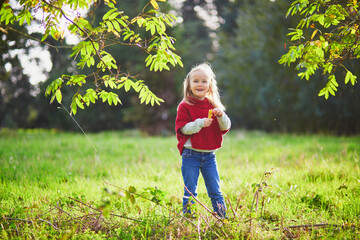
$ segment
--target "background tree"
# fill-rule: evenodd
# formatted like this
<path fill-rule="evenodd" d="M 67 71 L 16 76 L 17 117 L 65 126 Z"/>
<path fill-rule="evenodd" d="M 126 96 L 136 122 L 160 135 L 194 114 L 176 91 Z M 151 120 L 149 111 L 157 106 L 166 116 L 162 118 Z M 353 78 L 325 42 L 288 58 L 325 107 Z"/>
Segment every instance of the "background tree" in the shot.
<path fill-rule="evenodd" d="M 27 41 L 21 36 L 13 32 L 8 32 L 3 29 L 0 33 L 0 113 L 0 126 L 17 127 L 33 127 L 37 118 L 36 111 L 36 107 L 34 103 L 34 98 L 32 95 L 32 91 L 34 91 L 34 87 L 30 84 L 28 75 L 24 74 L 23 69 L 20 63 L 18 52 L 26 53 L 28 49 L 26 45 Z M 24 28 L 17 26 L 12 26 L 17 30 L 26 31 Z"/>
<path fill-rule="evenodd" d="M 72 14 L 79 8 L 88 9 L 93 2 L 89 0 L 82 0 L 78 1 L 66 0 L 51 2 L 44 0 L 40 1 L 34 0 L 32 1 L 20 2 L 20 9 L 14 9 L 8 2 L 2 5 L 0 11 L 1 18 L 0 23 L 5 24 L 5 31 L 10 30 L 9 23 L 19 22 L 21 26 L 25 21 L 30 25 L 34 18 L 32 9 L 41 10 L 43 14 L 45 29 L 45 34 L 40 41 L 45 41 L 50 34 L 56 40 L 64 38 L 65 32 L 59 24 L 61 18 L 66 19 L 68 32 L 83 39 L 73 48 L 72 55 L 78 62 L 79 69 L 96 66 L 97 71 L 89 75 L 80 74 L 70 75 L 63 75 L 51 83 L 46 91 L 46 95 L 52 95 L 52 101 L 62 102 L 62 87 L 69 85 L 75 86 L 78 90 L 74 93 L 71 104 L 71 113 L 76 114 L 78 107 L 83 108 L 100 99 L 110 105 L 121 103 L 119 96 L 113 90 L 122 88 L 128 91 L 132 88 L 139 93 L 140 100 L 146 104 L 160 104 L 163 100 L 155 96 L 143 82 L 120 69 L 112 55 L 106 51 L 108 46 L 115 44 L 123 44 L 129 46 L 136 46 L 147 52 L 146 65 L 155 71 L 169 70 L 168 64 L 174 65 L 182 63 L 179 56 L 175 54 L 173 45 L 174 39 L 168 36 L 166 32 L 166 26 L 172 26 L 172 22 L 176 19 L 173 15 L 164 14 L 159 11 L 159 6 L 156 0 L 150 0 L 139 15 L 132 18 L 114 6 L 115 0 L 105 2 L 109 10 L 103 15 L 102 20 L 97 26 L 92 26 L 90 22 L 83 18 Z M 92 88 L 81 88 L 89 79 L 94 83 Z M 137 29 L 143 29 L 150 34 L 144 36 Z M 147 6 L 154 8 L 146 11 Z M 70 11 L 63 7 L 68 6 Z"/>
<path fill-rule="evenodd" d="M 319 92 L 319 96 L 323 96 L 328 100 L 329 94 L 334 95 L 339 86 L 336 73 L 341 72 L 345 72 L 345 76 L 341 76 L 344 80 L 345 84 L 350 83 L 355 86 L 357 76 L 353 74 L 351 66 L 351 60 L 360 58 L 360 31 L 359 26 L 360 24 L 359 5 L 357 0 L 340 1 L 298 0 L 293 2 L 288 10 L 287 16 L 296 14 L 302 16 L 297 26 L 288 34 L 291 38 L 292 45 L 287 53 L 283 55 L 279 62 L 285 64 L 289 65 L 294 62 L 298 62 L 295 68 L 299 71 L 298 76 L 308 80 L 317 70 L 321 70 L 323 75 L 327 75 L 328 81 L 325 87 Z"/>
<path fill-rule="evenodd" d="M 47 81 L 41 84 L 41 92 L 38 97 L 39 106 L 42 106 L 41 111 L 41 127 L 54 127 L 69 130 L 78 130 L 77 126 L 69 116 L 64 108 L 71 104 L 74 91 L 69 88 L 62 89 L 63 103 L 64 106 L 54 103 L 50 105 L 45 97 L 45 91 L 50 83 L 59 76 L 64 74 L 73 75 L 79 72 L 76 66 L 76 61 L 73 60 L 69 61 L 69 57 L 72 53 L 71 46 L 64 41 L 61 46 L 49 49 L 53 66 Z M 124 91 L 121 95 L 121 105 L 119 104 L 115 107 L 101 101 L 93 105 L 89 105 L 85 111 L 79 111 L 76 115 L 76 120 L 85 131 L 95 131 L 112 130 L 116 129 L 119 130 L 135 126 L 131 123 L 125 123 L 124 118 L 125 113 L 123 110 L 129 107 L 130 96 L 135 95 Z M 130 72 L 135 72 L 140 73 L 139 69 L 144 68 L 144 64 L 143 60 L 145 55 L 138 47 L 132 47 L 121 45 L 113 45 L 108 47 L 108 52 L 110 52 L 118 64 L 123 68 Z M 101 21 L 103 16 L 107 11 L 107 7 L 102 1 L 98 4 L 93 6 L 89 9 L 89 13 L 86 19 L 94 25 L 98 25 Z M 129 16 L 135 16 L 146 3 L 143 1 L 122 1 L 115 4 L 118 9 L 128 9 Z M 82 69 L 81 72 L 86 75 L 90 75 L 92 72 L 96 72 L 96 66 Z M 59 45 L 58 41 L 49 37 L 47 41 L 55 46 Z M 92 87 L 92 82 L 86 82 L 83 87 L 89 88 Z M 148 79 L 147 76 L 140 74 L 144 79 Z M 139 67 L 133 68 L 133 64 Z M 156 85 L 152 87 L 156 90 Z"/>
<path fill-rule="evenodd" d="M 203 1 L 198 1 L 188 0 L 183 2 L 179 8 L 168 5 L 164 5 L 164 12 L 176 11 L 176 15 L 182 21 L 175 25 L 173 29 L 169 29 L 169 34 L 173 36 L 177 39 L 176 48 L 177 52 L 181 57 L 184 64 L 184 68 L 177 67 L 168 72 L 155 73 L 144 69 L 140 71 L 142 76 L 146 76 L 147 81 L 151 82 L 152 86 L 156 89 L 156 94 L 161 98 L 165 100 L 160 106 L 156 106 L 149 108 L 143 105 L 139 105 L 136 96 L 132 98 L 130 107 L 124 110 L 125 120 L 130 123 L 134 123 L 135 127 L 139 128 L 150 134 L 168 134 L 173 132 L 177 106 L 181 99 L 182 89 L 182 82 L 187 73 L 193 65 L 210 60 L 209 57 L 213 52 L 212 45 L 213 41 L 210 37 L 211 30 L 205 25 L 206 21 L 200 17 L 198 11 L 206 11 L 207 2 Z M 129 62 L 134 67 L 140 70 L 141 66 L 139 63 Z"/>
<path fill-rule="evenodd" d="M 279 57 L 283 47 L 280 40 L 286 28 L 284 24 L 282 13 L 287 5 L 282 0 L 275 3 L 268 1 L 236 1 L 228 6 L 224 11 L 230 14 L 225 20 L 220 29 L 218 34 L 219 38 L 219 49 L 214 59 L 214 66 L 217 72 L 217 76 L 221 84 L 223 99 L 233 120 L 234 127 L 244 127 L 252 129 L 263 129 L 267 130 L 274 129 L 277 125 L 276 121 L 280 120 L 279 115 L 279 110 L 286 99 L 276 89 L 283 87 L 287 88 L 292 87 L 294 83 L 291 71 L 276 71 L 277 67 L 277 57 Z M 292 97 L 289 94 L 286 98 Z M 233 19 L 229 17 L 233 15 Z"/>
<path fill-rule="evenodd" d="M 321 90 L 326 79 L 320 74 L 313 75 L 316 81 L 303 82 L 298 78 L 295 70 L 276 64 L 289 45 L 285 36 L 288 29 L 298 18 L 285 19 L 285 13 L 289 6 L 287 1 L 278 1 L 235 1 L 228 4 L 229 10 L 223 8 L 223 13 L 229 12 L 228 17 L 221 17 L 225 20 L 218 31 L 219 48 L 213 62 L 222 92 L 223 99 L 233 123 L 233 127 L 240 127 L 248 129 L 260 129 L 270 131 L 305 132 L 320 132 L 345 133 L 349 134 L 359 132 L 360 126 L 356 121 L 359 115 L 355 105 L 360 102 L 360 93 L 358 88 L 352 88 L 346 92 L 340 94 L 334 99 L 326 101 L 315 94 Z M 359 71 L 356 63 L 351 61 L 352 69 Z M 345 89 L 350 86 L 340 84 L 339 88 Z"/>
<path fill-rule="evenodd" d="M 117 107 L 109 106 L 107 97 L 105 103 L 90 104 L 86 111 L 78 111 L 76 119 L 86 131 L 96 131 L 134 127 L 141 129 L 151 134 L 166 134 L 173 133 L 173 125 L 176 114 L 176 108 L 181 98 L 183 79 L 193 64 L 205 61 L 211 62 L 217 74 L 223 101 L 232 120 L 233 127 L 271 131 L 298 132 L 328 132 L 342 134 L 352 134 L 360 132 L 359 112 L 357 107 L 360 103 L 360 89 L 342 81 L 338 82 L 338 91 L 335 97 L 326 100 L 317 94 L 328 81 L 328 76 L 319 71 L 312 75 L 313 81 L 303 81 L 297 75 L 297 70 L 279 65 L 278 61 L 290 48 L 292 44 L 286 36 L 288 29 L 298 24 L 302 16 L 285 17 L 290 4 L 287 0 L 267 1 L 225 0 L 203 1 L 189 1 L 173 6 L 161 2 L 161 12 L 170 12 L 179 17 L 177 21 L 172 22 L 173 28 L 167 29 L 167 33 L 178 40 L 174 45 L 185 64 L 184 68 L 176 67 L 168 71 L 156 72 L 144 67 L 144 60 L 149 55 L 142 47 L 135 45 L 109 43 L 106 48 L 112 55 L 124 76 L 146 79 L 149 86 L 154 90 L 154 94 L 165 101 L 160 106 L 148 107 L 140 103 L 139 95 L 134 91 L 122 91 L 121 96 L 122 105 Z M 55 127 L 67 130 L 78 129 L 61 105 L 48 105 L 49 99 L 44 99 L 43 94 L 52 80 L 62 75 L 76 76 L 81 75 L 89 76 L 97 70 L 96 64 L 80 69 L 75 65 L 80 62 L 67 58 L 74 51 L 66 46 L 66 41 L 53 39 L 50 34 L 45 42 L 58 47 L 54 48 L 45 47 L 51 54 L 53 65 L 48 82 L 40 84 L 41 93 L 36 98 L 18 99 L 18 104 L 6 110 L 5 114 L 26 101 L 27 107 L 34 106 L 26 119 L 35 119 L 30 126 L 44 127 Z M 94 26 L 100 26 L 109 6 L 103 2 L 99 2 L 88 12 L 86 20 Z M 128 9 L 129 19 L 134 19 L 147 1 L 138 0 L 134 1 L 118 1 L 114 7 L 118 9 Z M 73 102 L 77 88 L 61 87 L 62 104 L 67 107 Z M 342 63 L 355 76 L 359 75 L 360 68 L 358 60 L 348 59 Z M 139 27 L 136 22 L 133 30 L 145 38 L 152 38 L 151 28 Z M 347 71 L 335 71 L 336 79 L 345 79 Z M 91 81 L 82 84 L 82 89 L 95 88 Z M 4 75 L 4 80 L 15 81 L 9 71 Z M 303 35 L 311 37 L 313 28 L 309 27 L 312 32 Z M 2 29 L 10 27 L 2 22 Z M 101 82 L 100 88 L 104 89 L 105 82 Z M 22 122 L 19 127 L 29 126 Z M 6 47 L 1 55 L 6 56 Z M 6 125 L 3 121 L 1 126 L 16 126 Z M 319 29 L 313 37 L 318 36 Z M 80 90 L 81 95 L 86 91 Z M 115 93 L 120 93 L 116 88 Z M 32 36 L 38 38 L 42 36 Z"/>
<path fill-rule="evenodd" d="M 205 20 L 201 19 L 199 15 L 199 11 L 206 11 L 207 2 L 204 0 L 185 0 L 181 9 L 181 16 L 183 20 L 182 24 L 178 28 L 176 34 L 178 41 L 181 42 L 180 48 L 182 58 L 187 65 L 188 69 L 184 69 L 186 73 L 194 65 L 209 60 L 209 55 L 212 51 L 212 39 L 210 38 L 210 34 L 211 30 L 205 25 Z"/>
<path fill-rule="evenodd" d="M 111 124 L 111 120 L 118 120 L 112 124 L 112 129 L 121 129 L 120 123 L 124 127 L 136 127 L 150 134 L 168 134 L 172 129 L 172 121 L 168 118 L 171 116 L 170 112 L 175 104 L 175 73 L 179 68 L 175 68 L 170 71 L 155 72 L 148 69 L 144 68 L 144 58 L 146 58 L 146 53 L 137 47 L 130 47 L 119 44 L 108 47 L 109 50 L 120 65 L 125 67 L 130 72 L 135 72 L 144 79 L 154 89 L 154 93 L 159 97 L 165 101 L 162 104 L 149 107 L 140 103 L 138 95 L 129 92 L 123 95 L 121 109 L 115 111 L 107 108 L 106 110 L 97 109 L 97 118 L 101 113 L 101 119 L 108 120 L 107 125 Z M 130 17 L 136 16 L 141 10 L 146 2 L 141 0 L 133 1 L 120 1 L 115 5 L 120 9 L 131 9 L 128 13 Z M 163 3 L 161 6 L 163 12 L 170 12 L 170 4 Z M 102 21 L 95 15 L 89 15 L 89 21 L 96 22 Z M 106 11 L 106 6 L 102 4 L 97 7 L 97 12 L 101 12 Z M 174 29 L 169 29 L 167 33 L 174 36 Z M 85 112 L 76 117 L 81 120 L 81 115 L 89 115 Z M 142 29 L 142 34 L 151 34 Z M 86 124 L 88 118 L 84 118 L 84 124 Z"/>

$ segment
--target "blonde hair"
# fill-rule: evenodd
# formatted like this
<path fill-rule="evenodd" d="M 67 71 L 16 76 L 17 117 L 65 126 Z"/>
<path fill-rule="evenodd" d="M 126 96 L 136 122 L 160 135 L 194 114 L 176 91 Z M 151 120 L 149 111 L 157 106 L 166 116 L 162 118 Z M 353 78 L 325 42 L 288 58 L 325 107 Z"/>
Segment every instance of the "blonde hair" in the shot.
<path fill-rule="evenodd" d="M 194 72 L 198 70 L 202 71 L 209 76 L 209 90 L 207 94 L 206 93 L 206 98 L 210 101 L 213 106 L 222 110 L 226 110 L 220 99 L 219 89 L 218 89 L 214 71 L 212 69 L 210 64 L 208 63 L 203 63 L 193 67 L 192 68 L 184 80 L 183 99 L 183 100 L 189 104 L 193 105 L 193 100 L 192 102 L 191 97 L 193 97 L 192 93 L 190 89 L 190 75 Z"/>

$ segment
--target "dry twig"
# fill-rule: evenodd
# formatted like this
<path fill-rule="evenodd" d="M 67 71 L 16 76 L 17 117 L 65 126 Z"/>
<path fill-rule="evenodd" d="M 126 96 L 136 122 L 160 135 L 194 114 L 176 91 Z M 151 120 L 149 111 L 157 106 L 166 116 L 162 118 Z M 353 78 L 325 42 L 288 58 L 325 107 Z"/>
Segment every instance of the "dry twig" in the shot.
<path fill-rule="evenodd" d="M 195 200 L 206 210 L 217 219 L 221 221 L 223 220 L 211 211 L 194 196 L 184 184 L 185 189 L 190 193 L 190 194 L 194 199 Z"/>
<path fill-rule="evenodd" d="M 339 225 L 333 224 L 324 223 L 320 224 L 310 224 L 300 225 L 296 225 L 284 227 L 276 228 L 272 230 L 277 231 L 283 228 L 283 229 L 288 228 L 304 228 L 321 227 L 340 227 Z"/>

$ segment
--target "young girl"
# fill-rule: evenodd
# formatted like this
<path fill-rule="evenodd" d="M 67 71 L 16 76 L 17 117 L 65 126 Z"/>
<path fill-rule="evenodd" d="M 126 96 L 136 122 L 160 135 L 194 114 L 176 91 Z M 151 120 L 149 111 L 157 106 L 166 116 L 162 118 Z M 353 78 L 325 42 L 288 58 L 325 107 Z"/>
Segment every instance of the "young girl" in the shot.
<path fill-rule="evenodd" d="M 200 170 L 204 179 L 208 194 L 211 200 L 214 211 L 222 218 L 226 218 L 226 207 L 223 196 L 220 189 L 220 180 L 216 162 L 216 158 L 215 151 L 221 147 L 222 143 L 222 135 L 228 131 L 231 125 L 231 121 L 225 113 L 225 109 L 221 102 L 214 73 L 209 64 L 203 63 L 191 69 L 184 81 L 184 96 L 182 102 L 178 105 L 175 127 L 178 144 L 177 146 L 182 157 L 182 174 L 185 186 L 184 190 L 183 205 L 183 213 L 192 213 L 188 208 L 188 200 L 191 195 L 189 191 L 196 197 L 197 195 L 197 185 Z"/>

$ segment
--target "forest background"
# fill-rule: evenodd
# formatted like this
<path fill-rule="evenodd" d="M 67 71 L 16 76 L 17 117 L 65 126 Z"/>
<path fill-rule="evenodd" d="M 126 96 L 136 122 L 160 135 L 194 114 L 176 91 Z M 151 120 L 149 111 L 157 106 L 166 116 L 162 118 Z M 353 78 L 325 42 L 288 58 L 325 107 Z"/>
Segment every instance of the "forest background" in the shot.
<path fill-rule="evenodd" d="M 292 1 L 280 0 L 231 1 L 227 0 L 187 0 L 170 2 L 161 6 L 178 17 L 178 22 L 169 32 L 176 40 L 175 47 L 184 64 L 184 68 L 176 67 L 169 71 L 151 72 L 143 66 L 144 53 L 137 49 L 124 46 L 112 46 L 111 52 L 120 66 L 129 71 L 138 73 L 154 93 L 166 101 L 159 106 L 152 107 L 141 105 L 137 93 L 121 92 L 122 105 L 110 106 L 105 103 L 99 103 L 77 113 L 76 119 L 86 132 L 91 132 L 137 128 L 150 135 L 168 135 L 173 133 L 176 108 L 182 97 L 182 82 L 190 68 L 196 64 L 203 62 L 211 63 L 216 73 L 223 102 L 232 121 L 233 128 L 270 131 L 305 133 L 356 134 L 360 131 L 359 117 L 360 91 L 358 84 L 351 86 L 340 82 L 337 94 L 326 100 L 318 94 L 328 80 L 320 74 L 315 75 L 312 81 L 307 81 L 298 77 L 293 66 L 287 68 L 277 62 L 290 45 L 289 39 L 286 35 L 291 27 L 296 26 L 299 20 L 295 17 L 284 17 Z M 77 70 L 76 64 L 70 61 L 71 48 L 51 48 L 40 44 L 14 32 L 8 34 L 6 42 L 3 34 L 0 30 L 0 123 L 0 128 L 53 128 L 69 131 L 78 131 L 77 127 L 63 107 L 69 107 L 73 93 L 70 88 L 63 92 L 63 106 L 56 103 L 49 104 L 50 98 L 46 98 L 44 93 L 48 84 L 62 74 L 75 74 Z M 35 49 L 40 48 L 49 52 L 52 65 L 52 69 L 44 71 L 47 80 L 36 84 L 30 83 L 30 76 L 24 73 L 25 66 L 21 64 L 21 58 Z M 117 0 L 117 8 L 126 10 L 129 16 L 136 16 L 147 2 L 142 0 Z M 359 61 L 351 61 L 348 65 L 355 76 L 360 76 Z M 39 38 L 40 33 L 32 32 L 22 26 L 14 25 L 13 28 Z M 41 55 L 31 54 L 33 61 L 41 63 Z M 88 19 L 95 22 L 100 20 L 88 13 Z M 104 5 L 99 5 L 97 11 L 101 11 Z M 64 40 L 63 45 L 68 45 Z"/>

